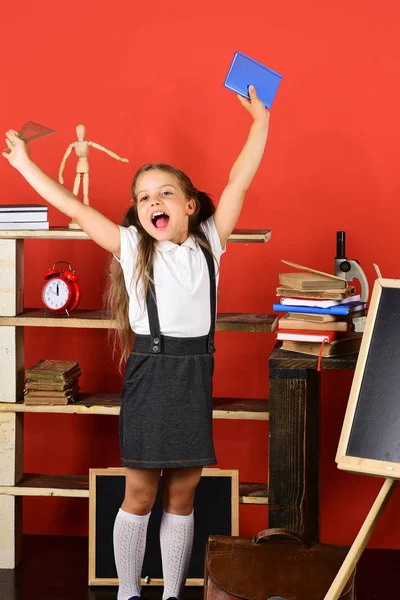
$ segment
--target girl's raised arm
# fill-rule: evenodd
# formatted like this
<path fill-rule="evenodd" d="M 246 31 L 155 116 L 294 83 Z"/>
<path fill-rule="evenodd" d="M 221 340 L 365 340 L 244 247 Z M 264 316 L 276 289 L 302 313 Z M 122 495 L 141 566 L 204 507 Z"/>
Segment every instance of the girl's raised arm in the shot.
<path fill-rule="evenodd" d="M 250 100 L 238 96 L 241 103 L 254 119 L 246 142 L 231 170 L 228 183 L 222 194 L 216 209 L 214 221 L 223 248 L 233 230 L 239 217 L 245 196 L 261 161 L 266 143 L 268 133 L 270 113 L 265 107 L 262 101 L 257 96 L 254 86 L 249 86 Z"/>
<path fill-rule="evenodd" d="M 70 218 L 74 219 L 89 236 L 94 241 L 99 245 L 117 256 L 120 256 L 120 234 L 118 225 L 107 218 L 97 210 L 84 204 L 72 193 L 42 171 L 31 159 L 29 155 L 28 145 L 18 137 L 16 130 L 9 130 L 6 134 L 6 143 L 11 152 L 3 152 L 2 156 L 7 159 L 12 166 L 17 169 L 30 185 L 48 202 Z"/>

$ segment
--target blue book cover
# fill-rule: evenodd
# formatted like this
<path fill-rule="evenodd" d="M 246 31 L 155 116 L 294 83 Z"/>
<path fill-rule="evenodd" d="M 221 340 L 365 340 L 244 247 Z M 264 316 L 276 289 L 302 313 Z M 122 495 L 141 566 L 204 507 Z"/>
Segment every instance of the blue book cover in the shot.
<path fill-rule="evenodd" d="M 224 83 L 224 86 L 240 95 L 249 99 L 249 94 L 248 89 L 251 84 L 255 87 L 257 95 L 263 102 L 268 109 L 271 107 L 283 75 L 278 73 L 240 52 L 236 52 L 234 56 Z"/>
<path fill-rule="evenodd" d="M 343 305 L 339 305 L 327 308 L 323 308 L 303 306 L 294 306 L 278 304 L 273 304 L 273 310 L 276 312 L 287 312 L 317 314 L 343 315 L 347 315 L 360 310 L 364 310 L 366 306 L 366 303 L 361 303 L 358 301 L 353 301 L 355 302 L 350 302 Z"/>

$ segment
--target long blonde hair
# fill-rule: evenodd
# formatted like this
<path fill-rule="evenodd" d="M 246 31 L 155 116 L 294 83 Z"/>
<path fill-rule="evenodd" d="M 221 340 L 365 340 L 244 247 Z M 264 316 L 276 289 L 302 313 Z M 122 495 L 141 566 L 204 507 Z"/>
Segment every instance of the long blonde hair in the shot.
<path fill-rule="evenodd" d="M 151 171 L 163 171 L 175 176 L 186 199 L 194 199 L 196 204 L 195 212 L 189 216 L 188 235 L 192 235 L 198 243 L 211 252 L 211 249 L 199 225 L 215 213 L 215 207 L 209 195 L 196 189 L 187 175 L 180 170 L 166 164 L 145 164 L 136 172 L 132 185 L 132 191 L 133 205 L 127 210 L 120 224 L 125 227 L 134 226 L 137 230 L 139 238 L 137 260 L 133 275 L 136 281 L 136 291 L 138 295 L 138 284 L 142 284 L 144 300 L 147 296 L 154 251 L 155 239 L 147 233 L 140 223 L 137 208 L 136 188 L 139 177 L 144 173 Z M 118 348 L 120 352 L 119 368 L 127 360 L 132 346 L 133 336 L 129 321 L 129 297 L 126 289 L 123 272 L 120 263 L 112 256 L 109 268 L 109 276 L 106 288 L 105 297 L 107 308 L 112 314 L 116 322 L 116 329 L 109 330 L 114 356 Z"/>

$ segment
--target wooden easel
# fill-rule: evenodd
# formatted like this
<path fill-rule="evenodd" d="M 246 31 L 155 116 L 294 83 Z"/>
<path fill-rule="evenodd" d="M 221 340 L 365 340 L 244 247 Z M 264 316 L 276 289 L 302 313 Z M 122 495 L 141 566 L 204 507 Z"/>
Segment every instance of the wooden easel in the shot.
<path fill-rule="evenodd" d="M 385 481 L 372 507 L 346 557 L 338 573 L 323 600 L 338 600 L 347 582 L 370 538 L 376 526 L 378 521 L 388 502 L 397 484 L 397 480 L 387 478 Z"/>
<path fill-rule="evenodd" d="M 346 584 L 370 538 L 377 524 L 379 519 L 392 495 L 397 485 L 397 479 L 390 478 L 386 478 L 382 487 L 361 528 L 346 557 L 339 571 L 323 600 L 338 600 Z M 343 429 L 339 448 L 342 444 L 342 438 L 345 437 L 346 429 L 348 430 L 350 421 L 345 422 Z M 383 279 L 378 265 L 374 264 L 374 266 L 378 279 Z M 357 364 L 355 379 L 361 382 L 361 378 L 358 372 Z M 366 352 L 367 348 L 366 346 L 360 354 L 363 360 L 362 354 Z M 393 467 L 387 466 L 386 469 L 393 470 Z M 363 471 L 368 475 L 368 467 Z M 369 335 L 368 331 L 365 335 Z M 338 448 L 338 455 L 340 453 Z"/>

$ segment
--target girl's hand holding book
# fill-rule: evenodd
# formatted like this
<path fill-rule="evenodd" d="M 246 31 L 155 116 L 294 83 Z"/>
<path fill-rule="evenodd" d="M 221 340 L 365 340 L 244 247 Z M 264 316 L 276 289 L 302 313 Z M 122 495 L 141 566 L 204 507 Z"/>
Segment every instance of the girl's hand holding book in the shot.
<path fill-rule="evenodd" d="M 259 123 L 268 127 L 270 117 L 270 113 L 267 109 L 262 101 L 258 97 L 254 86 L 250 85 L 249 90 L 250 100 L 239 95 L 237 95 L 240 102 L 245 109 L 250 113 L 253 118 L 254 122 Z"/>

